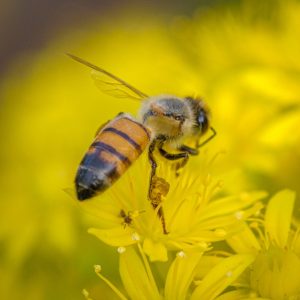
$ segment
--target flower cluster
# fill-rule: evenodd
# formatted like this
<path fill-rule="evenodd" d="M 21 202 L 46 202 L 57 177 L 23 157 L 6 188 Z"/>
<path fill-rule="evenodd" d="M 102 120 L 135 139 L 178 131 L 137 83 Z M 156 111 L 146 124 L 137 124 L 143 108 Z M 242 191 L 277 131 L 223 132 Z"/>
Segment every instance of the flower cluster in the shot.
<path fill-rule="evenodd" d="M 295 199 L 295 193 L 289 190 L 283 190 L 271 198 L 266 208 L 264 217 L 257 217 L 249 220 L 249 224 L 244 223 L 244 229 L 240 232 L 227 240 L 228 243 L 236 253 L 242 253 L 253 254 L 255 258 L 253 264 L 239 281 L 239 288 L 235 291 L 236 299 L 246 298 L 251 296 L 264 299 L 293 300 L 300 299 L 300 226 L 292 217 Z"/>
<path fill-rule="evenodd" d="M 179 178 L 175 177 L 170 167 L 162 164 L 158 174 L 170 184 L 170 189 L 160 205 L 164 211 L 165 221 L 169 234 L 163 234 L 161 221 L 147 199 L 148 176 L 136 176 L 136 174 L 146 174 L 148 169 L 146 158 L 143 157 L 112 187 L 103 196 L 79 204 L 87 211 L 99 217 L 99 226 L 89 229 L 89 232 L 117 250 L 120 254 L 119 269 L 126 295 L 102 275 L 100 266 L 95 267 L 96 272 L 116 293 L 122 299 L 219 299 L 217 300 L 254 298 L 293 300 L 300 296 L 299 274 L 300 266 L 300 230 L 292 221 L 292 213 L 295 196 L 293 192 L 286 190 L 278 193 L 269 201 L 264 210 L 263 200 L 266 196 L 265 192 L 244 193 L 233 196 L 223 196 L 221 183 L 212 179 L 209 175 L 197 177 L 193 173 L 184 170 Z M 85 296 L 90 299 L 86 291 Z M 163 266 L 158 261 L 164 262 Z"/>
<path fill-rule="evenodd" d="M 92 228 L 88 231 L 107 244 L 116 247 L 124 247 L 138 243 L 142 243 L 143 250 L 149 257 L 151 261 L 168 261 L 168 251 L 202 251 L 210 249 L 213 242 L 221 241 L 230 237 L 241 229 L 246 219 L 258 213 L 262 207 L 260 200 L 266 196 L 266 192 L 255 192 L 229 196 L 221 195 L 221 181 L 214 181 L 208 173 L 202 178 L 186 170 L 177 178 L 171 168 L 165 164 L 161 164 L 159 175 L 169 186 L 169 190 L 159 206 L 163 209 L 165 225 L 169 234 L 164 234 L 161 221 L 158 215 L 158 208 L 154 210 L 147 198 L 149 180 L 148 176 L 139 176 L 135 174 L 146 174 L 150 171 L 144 155 L 121 179 L 102 196 L 80 204 L 84 209 L 98 217 L 101 222 L 97 228 Z"/>
<path fill-rule="evenodd" d="M 221 222 L 227 229 L 224 234 L 207 234 L 207 231 L 193 231 L 194 239 L 189 238 L 189 243 L 178 241 L 181 232 L 178 227 L 169 226 L 174 232 L 166 236 L 159 232 L 159 221 L 156 234 L 151 235 L 136 225 L 142 217 L 146 218 L 146 212 L 133 214 L 133 223 L 124 228 L 119 219 L 118 229 L 96 229 L 89 230 L 102 240 L 114 245 L 119 238 L 119 243 L 126 241 L 125 236 L 129 242 L 116 248 L 120 255 L 119 262 L 119 269 L 126 296 L 120 290 L 101 274 L 101 268 L 98 264 L 95 268 L 97 275 L 107 283 L 121 299 L 167 299 L 171 300 L 176 299 L 234 300 L 243 299 L 295 300 L 300 298 L 300 225 L 292 221 L 292 215 L 295 197 L 295 193 L 289 190 L 283 190 L 271 198 L 266 206 L 264 214 L 260 211 L 261 206 L 258 201 L 262 197 L 262 193 L 255 193 L 251 196 L 218 198 L 214 200 L 208 199 L 203 209 L 203 222 L 193 223 L 193 219 L 183 219 L 179 216 L 183 228 L 191 222 L 195 228 L 207 226 L 214 233 L 220 226 Z M 169 260 L 164 269 L 155 273 L 155 263 L 151 262 L 156 259 L 167 260 L 161 253 L 166 253 L 169 249 Z M 196 198 L 186 196 L 187 201 L 195 202 L 195 199 L 203 199 L 200 192 Z M 201 215 L 194 206 L 194 214 L 201 220 Z M 219 245 L 214 241 L 226 239 L 226 243 Z M 181 238 L 191 236 L 188 231 L 184 231 Z M 222 214 L 217 209 L 223 203 Z M 113 233 L 119 231 L 119 235 L 108 236 Z M 86 299 L 91 299 L 85 290 Z M 170 251 L 181 247 L 181 251 Z M 229 218 L 230 214 L 234 216 L 235 220 Z M 104 239 L 105 230 L 109 232 Z M 176 203 L 180 199 L 174 199 Z"/>

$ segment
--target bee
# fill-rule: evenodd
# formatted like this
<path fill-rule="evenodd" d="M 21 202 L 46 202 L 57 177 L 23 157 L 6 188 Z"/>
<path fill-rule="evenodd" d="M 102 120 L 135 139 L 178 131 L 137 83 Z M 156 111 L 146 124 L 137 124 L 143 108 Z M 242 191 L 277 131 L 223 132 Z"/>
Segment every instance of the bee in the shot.
<path fill-rule="evenodd" d="M 148 198 L 151 202 L 153 198 L 153 188 L 156 177 L 157 164 L 154 154 L 155 149 L 165 159 L 178 162 L 176 166 L 176 174 L 187 162 L 190 155 L 198 155 L 199 149 L 215 136 L 216 132 L 210 124 L 211 115 L 208 107 L 203 100 L 190 97 L 179 97 L 171 95 L 162 95 L 150 97 L 123 80 L 107 71 L 71 54 L 67 54 L 74 60 L 92 69 L 92 75 L 97 86 L 106 93 L 121 98 L 129 98 L 140 101 L 141 105 L 137 119 L 126 113 L 120 113 L 112 120 L 100 127 L 93 142 L 81 162 L 75 180 L 76 191 L 78 200 L 85 200 L 101 193 L 111 186 L 121 176 L 146 148 L 148 148 L 148 157 L 151 167 L 150 181 L 148 193 Z M 200 138 L 209 130 L 213 131 L 211 135 L 200 144 Z M 194 147 L 186 146 L 184 142 L 186 138 L 191 138 L 194 142 Z M 162 207 L 158 212 L 160 218 L 163 218 Z M 152 207 L 158 207 L 157 202 L 153 200 Z"/>

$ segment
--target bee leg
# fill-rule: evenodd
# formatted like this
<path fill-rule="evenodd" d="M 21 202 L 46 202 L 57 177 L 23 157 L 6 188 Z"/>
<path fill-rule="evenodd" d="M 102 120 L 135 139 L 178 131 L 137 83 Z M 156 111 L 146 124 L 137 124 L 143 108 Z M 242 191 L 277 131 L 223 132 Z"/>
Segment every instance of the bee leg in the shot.
<path fill-rule="evenodd" d="M 153 179 L 156 173 L 157 164 L 155 160 L 153 152 L 154 152 L 156 145 L 157 141 L 155 138 L 150 145 L 149 147 L 148 156 L 149 162 L 150 160 L 151 168 L 150 181 L 148 194 L 148 198 L 151 199 L 151 192 Z"/>
<path fill-rule="evenodd" d="M 188 146 L 184 145 L 181 145 L 178 149 L 178 150 L 186 152 L 191 155 L 195 156 L 199 154 L 199 153 L 198 149 L 192 148 Z"/>
<path fill-rule="evenodd" d="M 182 159 L 182 161 L 176 165 L 176 176 L 179 176 L 179 170 L 184 167 L 187 164 L 189 157 L 190 152 L 186 151 L 180 153 L 172 154 L 167 152 L 162 148 L 163 144 L 160 144 L 158 148 L 161 155 L 165 158 L 169 160 L 175 160 Z M 192 149 L 191 147 L 190 149 Z"/>
<path fill-rule="evenodd" d="M 149 147 L 148 156 L 151 165 L 150 184 L 149 182 L 148 198 L 150 201 L 153 208 L 154 209 L 156 209 L 160 204 L 162 200 L 161 199 L 162 195 L 166 195 L 168 191 L 168 183 L 163 181 L 163 179 L 156 176 L 156 172 L 157 164 L 153 154 L 157 143 L 157 139 L 154 139 L 150 145 Z M 160 206 L 157 213 L 160 220 L 161 220 L 164 234 L 168 234 L 165 221 L 164 214 L 162 206 Z M 167 187 L 167 190 L 161 192 L 159 188 L 160 183 Z M 158 188 L 159 192 L 157 190 Z"/>
<path fill-rule="evenodd" d="M 169 233 L 166 228 L 166 224 L 165 220 L 164 213 L 162 206 L 160 206 L 158 210 L 158 216 L 161 221 L 162 225 L 163 231 L 164 234 L 168 234 Z"/>
<path fill-rule="evenodd" d="M 210 127 L 211 132 L 212 130 L 212 135 L 205 140 L 201 143 L 199 143 L 199 140 L 197 141 L 196 146 L 197 149 L 201 148 L 203 146 L 213 139 L 216 135 L 217 134 L 216 130 L 212 127 Z"/>

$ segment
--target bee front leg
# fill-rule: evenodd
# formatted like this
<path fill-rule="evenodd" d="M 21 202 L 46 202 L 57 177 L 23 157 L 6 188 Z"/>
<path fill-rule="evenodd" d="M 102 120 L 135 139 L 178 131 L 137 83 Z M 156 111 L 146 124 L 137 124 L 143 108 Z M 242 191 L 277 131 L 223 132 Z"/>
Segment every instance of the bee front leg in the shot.
<path fill-rule="evenodd" d="M 185 151 L 183 152 L 182 152 L 174 154 L 169 153 L 162 148 L 163 145 L 161 144 L 158 149 L 159 149 L 160 154 L 165 158 L 169 160 L 177 160 L 181 159 L 181 160 L 176 166 L 176 176 L 179 176 L 179 170 L 184 167 L 187 164 L 189 157 L 190 152 L 185 149 L 181 149 Z M 186 146 L 188 148 L 192 150 L 195 150 L 193 149 Z M 196 155 L 195 153 L 194 155 Z"/>

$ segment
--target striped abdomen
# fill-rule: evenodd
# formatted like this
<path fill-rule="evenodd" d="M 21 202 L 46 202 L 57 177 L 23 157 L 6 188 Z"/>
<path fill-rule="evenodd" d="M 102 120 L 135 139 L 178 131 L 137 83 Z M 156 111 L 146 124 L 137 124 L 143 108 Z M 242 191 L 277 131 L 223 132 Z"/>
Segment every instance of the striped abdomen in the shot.
<path fill-rule="evenodd" d="M 98 134 L 80 164 L 75 180 L 77 196 L 78 200 L 84 200 L 92 197 L 102 192 L 112 185 L 127 169 L 139 156 L 147 146 L 150 140 L 150 133 L 143 125 L 136 121 L 130 116 L 126 114 L 121 114 L 107 124 Z"/>

